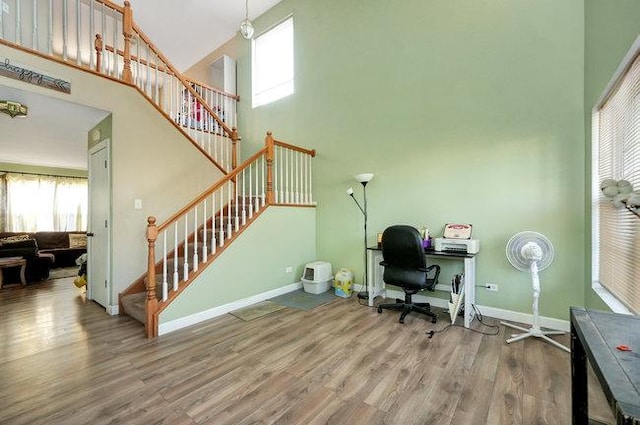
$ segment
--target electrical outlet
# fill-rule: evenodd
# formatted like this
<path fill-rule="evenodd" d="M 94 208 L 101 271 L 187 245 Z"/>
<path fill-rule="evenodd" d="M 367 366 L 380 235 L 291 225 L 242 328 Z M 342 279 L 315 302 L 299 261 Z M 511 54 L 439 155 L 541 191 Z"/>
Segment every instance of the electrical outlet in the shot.
<path fill-rule="evenodd" d="M 285 272 L 287 273 L 291 273 L 293 272 L 293 268 L 290 266 L 288 267 L 286 267 Z"/>
<path fill-rule="evenodd" d="M 485 286 L 486 289 L 490 291 L 498 291 L 498 285 L 496 284 L 487 283 Z"/>

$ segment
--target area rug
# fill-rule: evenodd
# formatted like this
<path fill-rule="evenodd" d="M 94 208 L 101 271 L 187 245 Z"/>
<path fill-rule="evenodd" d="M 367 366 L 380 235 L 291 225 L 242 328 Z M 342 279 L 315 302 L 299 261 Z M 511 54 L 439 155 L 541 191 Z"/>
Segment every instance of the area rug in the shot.
<path fill-rule="evenodd" d="M 50 270 L 48 279 L 57 279 L 70 277 L 74 277 L 78 275 L 79 266 L 72 267 L 68 267 L 52 269 Z"/>
<path fill-rule="evenodd" d="M 250 321 L 255 319 L 285 308 L 285 306 L 269 301 L 265 301 L 228 313 L 245 321 Z"/>
<path fill-rule="evenodd" d="M 301 289 L 296 291 L 295 291 L 272 298 L 270 301 L 287 307 L 305 310 L 310 310 L 316 307 L 333 301 L 338 298 L 330 291 L 319 294 L 313 294 L 305 292 Z"/>

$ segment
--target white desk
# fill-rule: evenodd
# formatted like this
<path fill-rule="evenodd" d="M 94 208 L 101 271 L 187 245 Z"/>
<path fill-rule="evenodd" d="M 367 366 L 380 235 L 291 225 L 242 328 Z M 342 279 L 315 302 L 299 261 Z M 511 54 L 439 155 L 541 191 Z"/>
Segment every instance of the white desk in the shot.
<path fill-rule="evenodd" d="M 427 258 L 440 258 L 458 260 L 462 260 L 464 264 L 464 326 L 469 327 L 475 313 L 472 306 L 475 302 L 475 258 L 476 254 L 472 254 L 444 251 L 437 251 L 429 249 L 424 251 Z M 386 297 L 385 283 L 383 277 L 384 267 L 379 264 L 383 261 L 381 248 L 375 247 L 371 247 L 367 249 L 367 278 L 369 298 L 368 299 L 368 305 L 373 307 L 373 299 L 377 296 Z"/>

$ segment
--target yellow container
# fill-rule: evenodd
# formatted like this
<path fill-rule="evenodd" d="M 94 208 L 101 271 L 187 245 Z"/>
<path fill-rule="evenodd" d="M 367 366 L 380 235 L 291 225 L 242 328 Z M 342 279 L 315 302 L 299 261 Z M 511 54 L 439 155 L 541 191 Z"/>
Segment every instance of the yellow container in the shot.
<path fill-rule="evenodd" d="M 353 279 L 353 273 L 348 269 L 342 269 L 339 270 L 335 276 L 334 285 L 335 291 L 335 295 L 341 297 L 345 298 L 349 298 L 352 293 Z"/>

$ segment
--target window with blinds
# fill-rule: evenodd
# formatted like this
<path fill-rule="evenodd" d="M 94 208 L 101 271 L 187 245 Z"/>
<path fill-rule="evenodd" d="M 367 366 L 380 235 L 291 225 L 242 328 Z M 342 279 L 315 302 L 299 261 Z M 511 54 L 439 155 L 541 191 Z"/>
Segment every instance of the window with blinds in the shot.
<path fill-rule="evenodd" d="M 610 199 L 605 197 L 600 190 L 600 183 L 605 179 L 628 180 L 636 190 L 640 190 L 640 59 L 637 41 L 593 111 L 593 127 L 592 138 L 594 146 L 593 238 L 594 246 L 594 279 L 630 310 L 636 314 L 640 314 L 640 218 L 626 209 L 615 209 Z"/>

